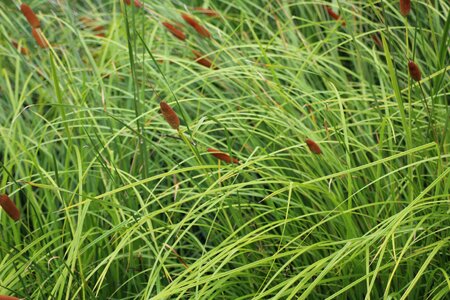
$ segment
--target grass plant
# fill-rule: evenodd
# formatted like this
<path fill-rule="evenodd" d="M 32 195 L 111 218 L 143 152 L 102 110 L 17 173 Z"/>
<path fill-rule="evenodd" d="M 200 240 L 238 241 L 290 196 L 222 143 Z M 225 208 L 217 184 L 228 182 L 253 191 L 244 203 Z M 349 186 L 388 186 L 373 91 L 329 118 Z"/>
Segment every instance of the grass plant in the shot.
<path fill-rule="evenodd" d="M 398 1 L 269 1 L 265 0 L 207 1 L 134 1 L 105 0 L 63 1 L 26 0 L 39 20 L 40 28 L 31 28 L 20 10 L 21 1 L 0 1 L 0 194 L 7 194 L 21 213 L 16 222 L 0 209 L 0 294 L 29 299 L 446 299 L 450 296 L 450 175 L 449 2 L 444 0 L 411 1 L 410 11 L 403 17 Z M 411 59 L 421 72 L 420 82 L 412 79 L 407 67 Z M 179 121 L 169 125 L 160 111 L 161 101 L 171 108 L 169 119 Z M 183 13 L 193 20 L 191 26 L 183 20 Z"/>

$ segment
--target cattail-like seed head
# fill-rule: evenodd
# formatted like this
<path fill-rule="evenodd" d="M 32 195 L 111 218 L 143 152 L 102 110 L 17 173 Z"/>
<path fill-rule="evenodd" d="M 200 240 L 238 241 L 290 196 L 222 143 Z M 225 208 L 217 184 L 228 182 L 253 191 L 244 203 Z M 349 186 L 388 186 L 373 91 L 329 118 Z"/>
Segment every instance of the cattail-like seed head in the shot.
<path fill-rule="evenodd" d="M 105 37 L 105 27 L 102 25 L 98 25 L 98 21 L 95 20 L 85 16 L 81 17 L 78 19 L 84 24 L 85 28 L 92 30 L 95 34 L 96 36 L 101 37 Z"/>
<path fill-rule="evenodd" d="M 105 34 L 105 30 L 104 26 L 100 25 L 96 26 L 91 30 L 95 33 L 95 36 L 99 37 L 103 37 L 107 36 Z"/>
<path fill-rule="evenodd" d="M 218 150 L 212 148 L 208 148 L 207 151 L 212 154 L 212 155 L 218 159 L 227 163 L 232 163 L 237 164 L 239 163 L 238 159 L 234 158 L 231 158 L 228 154 Z"/>
<path fill-rule="evenodd" d="M 176 113 L 165 101 L 161 101 L 160 104 L 161 113 L 162 113 L 164 118 L 169 125 L 174 129 L 178 130 L 179 128 L 180 122 L 178 117 Z"/>
<path fill-rule="evenodd" d="M 138 7 L 136 8 L 141 8 L 143 6 L 141 2 L 138 0 L 134 0 L 134 6 Z M 125 4 L 129 6 L 131 6 L 131 0 L 124 0 Z"/>
<path fill-rule="evenodd" d="M 20 300 L 19 298 L 12 296 L 0 295 L 0 300 Z"/>
<path fill-rule="evenodd" d="M 407 16 L 409 14 L 411 7 L 411 1 L 409 0 L 400 0 L 400 12 L 402 16 Z"/>
<path fill-rule="evenodd" d="M 321 154 L 322 152 L 318 144 L 312 140 L 308 138 L 305 141 L 305 142 L 312 153 L 317 154 Z"/>
<path fill-rule="evenodd" d="M 383 48 L 383 45 L 380 39 L 377 34 L 372 34 L 371 37 L 374 42 L 379 48 Z"/>
<path fill-rule="evenodd" d="M 162 22 L 162 25 L 166 27 L 169 32 L 177 38 L 183 41 L 184 40 L 186 39 L 186 36 L 183 31 L 175 27 L 175 26 L 168 22 Z"/>
<path fill-rule="evenodd" d="M 341 16 L 333 11 L 331 7 L 327 6 L 325 6 L 325 8 L 328 14 L 332 19 L 336 20 L 340 20 L 341 18 Z M 346 25 L 346 21 L 344 20 L 342 20 L 342 26 L 345 27 Z"/>
<path fill-rule="evenodd" d="M 191 26 L 195 28 L 195 27 L 199 25 L 199 24 L 194 18 L 187 14 L 183 13 L 181 15 L 184 20 Z"/>
<path fill-rule="evenodd" d="M 29 50 L 25 47 L 22 45 L 19 46 L 19 45 L 20 44 L 15 41 L 11 41 L 12 45 L 23 55 L 27 55 L 29 54 Z"/>
<path fill-rule="evenodd" d="M 417 64 L 411 60 L 408 63 L 408 67 L 411 78 L 416 81 L 420 81 L 421 79 L 421 73 L 419 68 Z"/>
<path fill-rule="evenodd" d="M 210 60 L 204 57 L 204 55 L 200 52 L 196 50 L 192 50 L 192 53 L 195 55 L 196 59 L 195 57 L 196 62 L 208 68 L 217 69 L 219 69 L 218 68 L 214 66 Z"/>
<path fill-rule="evenodd" d="M 221 15 L 218 12 L 207 8 L 199 7 L 193 7 L 195 8 L 191 8 L 195 11 L 201 13 L 210 17 L 218 17 Z"/>
<path fill-rule="evenodd" d="M 202 36 L 208 38 L 212 37 L 211 36 L 210 32 L 203 26 L 198 23 L 194 18 L 187 14 L 183 13 L 181 15 L 184 20 L 191 26 Z"/>
<path fill-rule="evenodd" d="M 334 12 L 332 8 L 327 5 L 326 4 L 325 9 L 330 17 L 335 20 L 337 21 L 341 19 L 341 16 Z M 344 19 L 343 21 L 342 19 L 342 27 L 345 27 L 347 24 Z"/>
<path fill-rule="evenodd" d="M 40 28 L 40 22 L 33 10 L 26 4 L 24 3 L 22 3 L 20 7 L 22 13 L 26 18 L 28 22 L 32 28 Z"/>
<path fill-rule="evenodd" d="M 19 220 L 20 218 L 20 213 L 13 201 L 5 194 L 1 194 L 3 195 L 0 195 L 0 205 L 7 214 L 15 221 Z"/>
<path fill-rule="evenodd" d="M 33 28 L 32 29 L 32 34 L 34 38 L 39 46 L 40 47 L 44 49 L 49 47 L 49 45 L 43 36 L 39 29 Z"/>

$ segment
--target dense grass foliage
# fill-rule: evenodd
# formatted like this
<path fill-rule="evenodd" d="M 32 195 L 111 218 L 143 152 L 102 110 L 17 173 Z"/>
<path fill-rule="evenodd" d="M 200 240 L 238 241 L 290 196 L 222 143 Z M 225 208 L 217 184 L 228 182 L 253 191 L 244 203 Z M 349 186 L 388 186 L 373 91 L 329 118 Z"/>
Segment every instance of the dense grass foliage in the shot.
<path fill-rule="evenodd" d="M 19 8 L 21 1 L 0 1 L 0 194 L 7 194 L 21 212 L 17 223 L 0 209 L 0 294 L 31 299 L 448 299 L 450 291 L 450 177 L 449 1 L 444 0 L 412 1 L 409 13 L 396 1 L 270 1 L 266 0 L 206 1 L 149 1 L 89 0 L 25 0 L 38 19 L 29 24 Z"/>

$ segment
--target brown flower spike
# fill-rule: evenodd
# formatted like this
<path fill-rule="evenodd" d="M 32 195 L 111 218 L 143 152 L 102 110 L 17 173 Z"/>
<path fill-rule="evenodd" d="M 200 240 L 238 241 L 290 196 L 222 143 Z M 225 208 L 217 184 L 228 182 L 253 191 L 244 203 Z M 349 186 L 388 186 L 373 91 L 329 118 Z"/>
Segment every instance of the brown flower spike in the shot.
<path fill-rule="evenodd" d="M 162 113 L 164 118 L 169 125 L 174 129 L 178 130 L 179 128 L 180 122 L 178 117 L 174 110 L 164 101 L 161 101 L 160 104 L 161 113 Z"/>
<path fill-rule="evenodd" d="M 28 22 L 32 28 L 40 28 L 40 22 L 33 10 L 26 4 L 24 3 L 22 3 L 20 7 L 22 13 L 26 18 Z"/>
<path fill-rule="evenodd" d="M 237 164 L 239 163 L 238 159 L 234 158 L 231 158 L 228 154 L 218 150 L 212 148 L 208 148 L 207 151 L 212 154 L 212 155 L 218 159 L 227 163 L 232 163 Z"/>
<path fill-rule="evenodd" d="M 45 39 L 40 31 L 41 30 L 35 29 L 37 28 L 32 28 L 32 34 L 34 38 L 39 46 L 40 47 L 44 49 L 49 47 L 49 45 Z"/>
<path fill-rule="evenodd" d="M 193 7 L 195 8 L 191 8 L 195 11 L 203 14 L 210 17 L 218 17 L 220 16 L 218 12 L 207 8 L 199 7 Z"/>
<path fill-rule="evenodd" d="M 211 36 L 210 32 L 204 27 L 197 22 L 194 18 L 187 14 L 183 13 L 181 15 L 184 20 L 191 26 L 202 36 L 208 38 L 212 37 Z"/>
<path fill-rule="evenodd" d="M 407 16 L 409 14 L 411 7 L 411 5 L 410 0 L 400 0 L 400 12 L 402 16 Z"/>
<path fill-rule="evenodd" d="M 141 2 L 138 0 L 134 0 L 134 6 L 138 7 L 136 8 L 141 8 L 143 6 Z M 131 5 L 131 0 L 124 0 L 125 4 L 129 6 Z"/>
<path fill-rule="evenodd" d="M 19 220 L 20 218 L 20 213 L 13 201 L 5 194 L 1 194 L 3 195 L 0 195 L 0 205 L 7 214 L 15 221 Z"/>
<path fill-rule="evenodd" d="M 305 140 L 305 142 L 312 153 L 317 154 L 319 154 L 318 155 L 322 153 L 321 149 L 320 149 L 319 145 L 309 138 Z"/>
<path fill-rule="evenodd" d="M 383 48 L 383 46 L 382 42 L 378 36 L 377 34 L 372 34 L 371 37 L 374 42 L 379 48 Z"/>
<path fill-rule="evenodd" d="M 421 73 L 419 68 L 418 65 L 411 60 L 408 63 L 408 67 L 411 78 L 416 81 L 420 81 L 421 79 Z"/>
<path fill-rule="evenodd" d="M 195 55 L 196 59 L 195 57 L 196 62 L 208 68 L 217 69 L 217 67 L 213 66 L 212 62 L 208 59 L 203 56 L 205 55 L 196 50 L 192 50 L 192 53 Z"/>
<path fill-rule="evenodd" d="M 168 22 L 162 22 L 162 25 L 166 27 L 169 32 L 177 38 L 183 41 L 186 39 L 186 36 L 184 32 L 177 28 L 175 26 Z"/>
<path fill-rule="evenodd" d="M 83 16 L 78 19 L 83 23 L 83 24 L 86 29 L 92 30 L 95 34 L 96 36 L 101 37 L 105 37 L 105 27 L 102 25 L 98 25 L 98 21 L 95 20 L 85 16 Z"/>
<path fill-rule="evenodd" d="M 334 12 L 331 7 L 327 6 L 325 6 L 325 8 L 329 16 L 335 20 L 340 20 L 341 18 L 341 16 Z M 346 26 L 346 22 L 344 19 L 342 22 L 342 26 L 344 27 Z"/>
<path fill-rule="evenodd" d="M 20 44 L 15 41 L 11 41 L 12 45 L 23 55 L 27 55 L 29 54 L 29 50 L 25 47 L 22 45 L 19 46 L 19 45 Z"/>
<path fill-rule="evenodd" d="M 0 300 L 20 300 L 19 298 L 12 296 L 0 295 Z"/>

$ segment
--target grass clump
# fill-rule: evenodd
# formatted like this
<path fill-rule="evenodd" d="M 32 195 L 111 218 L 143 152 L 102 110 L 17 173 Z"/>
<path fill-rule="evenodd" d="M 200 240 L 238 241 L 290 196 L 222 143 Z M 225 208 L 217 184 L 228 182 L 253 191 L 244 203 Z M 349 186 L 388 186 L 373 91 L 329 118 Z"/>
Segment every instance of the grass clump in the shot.
<path fill-rule="evenodd" d="M 450 202 L 449 129 L 449 6 L 447 1 L 411 2 L 407 15 L 397 1 L 314 1 L 310 2 L 244 1 L 211 1 L 208 8 L 203 2 L 97 1 L 36 1 L 26 1 L 38 22 L 38 40 L 16 2 L 0 2 L 0 134 L 1 178 L 0 194 L 7 194 L 20 212 L 16 222 L 0 210 L 0 294 L 29 299 L 359 299 L 446 299 L 450 292 Z M 416 66 L 420 76 L 411 67 L 410 60 Z"/>

